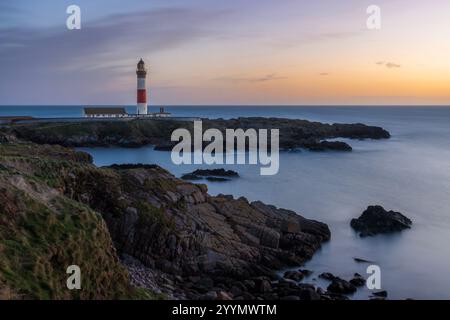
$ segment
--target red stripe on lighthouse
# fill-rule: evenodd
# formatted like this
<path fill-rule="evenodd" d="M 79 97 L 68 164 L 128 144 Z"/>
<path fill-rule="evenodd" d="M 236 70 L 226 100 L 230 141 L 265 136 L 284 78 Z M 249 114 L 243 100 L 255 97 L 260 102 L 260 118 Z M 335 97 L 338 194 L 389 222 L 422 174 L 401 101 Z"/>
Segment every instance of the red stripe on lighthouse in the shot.
<path fill-rule="evenodd" d="M 141 89 L 137 91 L 137 103 L 146 103 L 147 101 L 147 94 L 146 90 L 142 89 Z"/>

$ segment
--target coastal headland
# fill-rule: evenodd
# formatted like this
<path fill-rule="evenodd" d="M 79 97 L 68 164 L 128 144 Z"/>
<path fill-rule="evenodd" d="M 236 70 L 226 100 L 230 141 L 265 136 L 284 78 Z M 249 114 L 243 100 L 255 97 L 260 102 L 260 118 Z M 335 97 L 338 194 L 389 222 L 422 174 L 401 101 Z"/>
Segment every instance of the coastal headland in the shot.
<path fill-rule="evenodd" d="M 193 133 L 193 121 L 183 121 L 175 119 L 158 120 L 145 118 L 125 121 L 114 121 L 102 120 L 59 122 L 57 120 L 20 123 L 4 127 L 1 130 L 25 140 L 41 144 L 56 144 L 71 147 L 93 147 L 100 146 L 104 147 L 115 146 L 135 148 L 153 144 L 157 150 L 168 151 L 176 144 L 170 140 L 173 131 L 179 128 L 184 128 Z M 306 149 L 314 151 L 336 150 L 343 151 L 352 151 L 351 147 L 347 142 L 335 141 L 340 138 L 351 139 L 386 139 L 390 137 L 389 132 L 379 127 L 360 124 L 328 124 L 303 120 L 275 118 L 247 117 L 248 118 L 224 119 L 202 119 L 203 129 L 215 128 L 224 133 L 226 129 L 280 129 L 280 149 L 285 150 Z"/>
<path fill-rule="evenodd" d="M 301 266 L 332 236 L 326 224 L 305 218 L 295 212 L 248 200 L 224 195 L 210 196 L 206 185 L 190 183 L 175 177 L 167 171 L 155 165 L 133 164 L 97 168 L 89 154 L 72 150 L 67 147 L 98 146 L 138 147 L 149 144 L 160 146 L 169 145 L 170 133 L 181 125 L 189 130 L 191 124 L 185 122 L 144 120 L 120 122 L 48 123 L 18 124 L 0 129 L 0 298 L 61 299 L 167 298 L 186 299 L 343 299 L 342 295 L 278 277 L 277 272 L 284 268 Z M 302 148 L 313 150 L 325 140 L 338 138 L 373 139 L 389 138 L 389 133 L 381 128 L 362 125 L 324 124 L 300 120 L 253 118 L 228 120 L 204 120 L 207 126 L 219 128 L 280 128 L 280 143 L 285 149 Z M 83 291 L 65 291 L 66 267 L 74 263 L 79 265 L 83 273 Z"/>

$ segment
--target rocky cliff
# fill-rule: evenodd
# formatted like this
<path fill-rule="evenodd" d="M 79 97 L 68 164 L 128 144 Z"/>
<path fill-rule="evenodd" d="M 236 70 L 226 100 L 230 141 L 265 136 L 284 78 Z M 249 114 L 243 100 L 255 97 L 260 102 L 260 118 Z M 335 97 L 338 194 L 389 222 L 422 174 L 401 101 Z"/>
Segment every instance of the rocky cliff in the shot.
<path fill-rule="evenodd" d="M 98 168 L 92 165 L 90 155 L 59 146 L 39 145 L 15 141 L 15 136 L 3 136 L 0 149 L 0 296 L 7 297 L 70 299 L 74 298 L 95 299 L 154 297 L 154 293 L 164 293 L 167 297 L 184 298 L 204 298 L 205 294 L 215 295 L 220 294 L 224 297 L 248 297 L 242 287 L 259 286 L 261 282 L 276 279 L 275 272 L 279 268 L 298 265 L 310 258 L 323 242 L 331 237 L 326 224 L 303 218 L 295 213 L 256 202 L 251 203 L 244 198 L 234 199 L 229 196 L 209 196 L 205 185 L 195 185 L 176 178 L 160 167 L 151 165 L 127 165 Z M 65 288 L 65 267 L 77 263 L 82 269 L 84 291 L 70 291 Z M 150 290 L 140 291 L 130 286 L 130 272 L 133 284 Z M 129 271 L 124 268 L 118 257 L 122 258 Z"/>

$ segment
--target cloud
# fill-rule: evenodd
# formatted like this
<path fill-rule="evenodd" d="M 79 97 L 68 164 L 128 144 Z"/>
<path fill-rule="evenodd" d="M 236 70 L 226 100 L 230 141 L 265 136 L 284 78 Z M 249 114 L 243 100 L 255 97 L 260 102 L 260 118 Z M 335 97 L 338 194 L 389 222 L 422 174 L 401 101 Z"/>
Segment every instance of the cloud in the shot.
<path fill-rule="evenodd" d="M 171 7 L 125 14 L 113 15 L 91 22 L 84 23 L 81 30 L 68 30 L 63 26 L 48 28 L 36 28 L 16 27 L 0 28 L 0 69 L 2 73 L 0 80 L 0 94 L 3 104 L 12 103 L 28 103 L 32 104 L 58 101 L 62 102 L 83 103 L 82 101 L 111 103 L 112 97 L 107 93 L 114 93 L 114 97 L 120 96 L 120 91 L 130 95 L 114 101 L 125 101 L 128 97 L 132 98 L 133 91 L 126 87 L 135 83 L 124 81 L 141 56 L 148 61 L 150 57 L 157 53 L 175 48 L 208 37 L 214 36 L 212 25 L 222 17 L 227 16 L 228 11 L 220 10 L 205 10 Z"/>
<path fill-rule="evenodd" d="M 400 68 L 401 66 L 400 64 L 392 63 L 393 62 L 389 62 L 385 64 L 387 66 L 385 67 L 392 68 Z"/>
<path fill-rule="evenodd" d="M 218 81 L 223 81 L 235 83 L 241 82 L 254 83 L 266 82 L 280 80 L 285 79 L 288 77 L 279 76 L 275 73 L 271 73 L 263 76 L 257 77 L 221 77 L 213 79 L 213 80 Z"/>
<path fill-rule="evenodd" d="M 390 62 L 378 61 L 380 62 L 376 62 L 376 64 L 380 66 L 384 66 L 390 69 L 395 68 L 401 68 L 401 65 L 396 63 Z"/>
<path fill-rule="evenodd" d="M 327 76 L 331 74 L 327 72 L 323 72 L 318 74 L 321 76 Z"/>

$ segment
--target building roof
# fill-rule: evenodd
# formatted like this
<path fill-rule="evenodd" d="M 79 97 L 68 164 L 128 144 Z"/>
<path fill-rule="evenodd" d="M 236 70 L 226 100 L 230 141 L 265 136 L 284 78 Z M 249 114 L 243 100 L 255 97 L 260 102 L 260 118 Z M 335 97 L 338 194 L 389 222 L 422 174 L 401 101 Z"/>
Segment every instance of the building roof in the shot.
<path fill-rule="evenodd" d="M 106 114 L 116 114 L 114 115 L 121 114 L 127 114 L 125 108 L 121 107 L 96 107 L 92 108 L 90 107 L 85 107 L 84 110 L 85 114 L 91 115 Z"/>
<path fill-rule="evenodd" d="M 10 121 L 23 120 L 30 120 L 35 119 L 31 116 L 0 116 L 0 120 Z"/>

